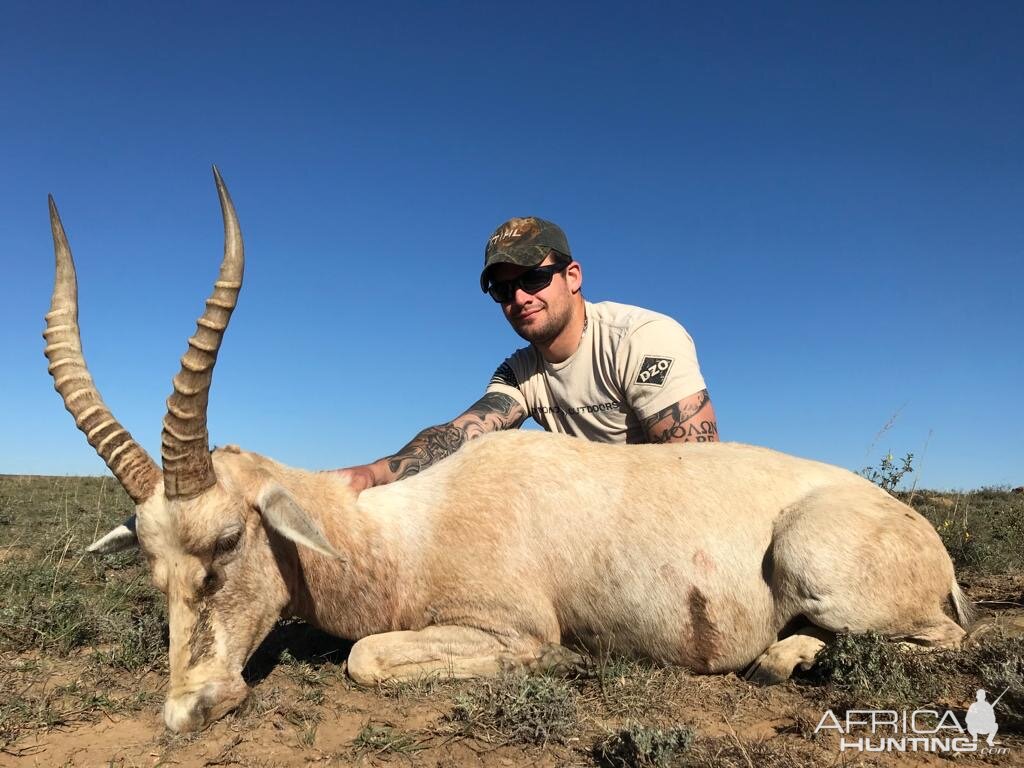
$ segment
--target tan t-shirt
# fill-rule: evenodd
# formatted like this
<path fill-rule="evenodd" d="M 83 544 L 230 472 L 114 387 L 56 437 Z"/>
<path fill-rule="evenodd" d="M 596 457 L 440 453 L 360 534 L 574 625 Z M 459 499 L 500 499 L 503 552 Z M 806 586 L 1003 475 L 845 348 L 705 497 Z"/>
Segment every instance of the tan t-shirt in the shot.
<path fill-rule="evenodd" d="M 638 307 L 609 302 L 595 303 L 585 302 L 587 325 L 577 351 L 565 361 L 555 364 L 546 362 L 532 345 L 518 350 L 499 367 L 486 390 L 512 396 L 545 430 L 579 436 L 597 442 L 624 443 L 648 442 L 642 420 L 680 400 L 705 389 L 693 341 L 683 327 L 670 317 Z"/>

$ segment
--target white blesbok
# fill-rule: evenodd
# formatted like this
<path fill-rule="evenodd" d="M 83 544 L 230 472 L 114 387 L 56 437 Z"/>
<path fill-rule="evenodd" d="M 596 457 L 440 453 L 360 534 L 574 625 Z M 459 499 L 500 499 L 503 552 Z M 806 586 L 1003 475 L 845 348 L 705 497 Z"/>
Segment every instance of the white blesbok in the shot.
<path fill-rule="evenodd" d="M 207 397 L 216 356 L 243 279 L 242 237 L 228 192 L 214 168 L 225 227 L 225 251 L 218 279 L 174 381 L 163 423 L 161 470 L 105 407 L 86 368 L 77 321 L 77 282 L 68 242 L 51 197 L 50 210 L 56 257 L 56 280 L 44 337 L 56 388 L 82 431 L 136 504 L 135 517 L 89 547 L 99 553 L 140 544 L 156 586 L 168 596 L 171 678 L 163 719 L 175 731 L 195 730 L 228 712 L 246 697 L 242 668 L 280 616 L 297 616 L 339 637 L 356 640 L 347 662 L 350 675 L 361 684 L 433 673 L 463 677 L 492 675 L 510 664 L 538 668 L 575 662 L 570 646 L 646 657 L 703 672 L 742 671 L 761 683 L 786 679 L 798 665 L 807 667 L 832 632 L 872 630 L 921 645 L 955 646 L 966 626 L 969 611 L 940 538 L 925 518 L 862 478 L 835 467 L 740 444 L 603 445 L 537 432 L 506 432 L 483 436 L 418 476 L 357 494 L 337 476 L 294 469 L 233 447 L 210 451 L 206 425 Z"/>

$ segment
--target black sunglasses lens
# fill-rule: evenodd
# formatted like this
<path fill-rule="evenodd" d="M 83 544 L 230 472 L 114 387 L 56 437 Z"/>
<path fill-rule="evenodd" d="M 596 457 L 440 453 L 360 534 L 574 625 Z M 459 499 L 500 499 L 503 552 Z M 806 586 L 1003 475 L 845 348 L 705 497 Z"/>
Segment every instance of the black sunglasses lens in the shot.
<path fill-rule="evenodd" d="M 519 283 L 527 293 L 533 294 L 547 287 L 551 282 L 553 277 L 553 273 L 543 268 L 537 268 L 527 272 L 520 276 Z"/>
<path fill-rule="evenodd" d="M 492 283 L 487 290 L 489 294 L 496 303 L 506 303 L 511 300 L 515 288 L 511 282 L 506 281 L 499 283 Z"/>
<path fill-rule="evenodd" d="M 487 291 L 495 302 L 502 303 L 510 302 L 519 288 L 532 295 L 546 288 L 552 281 L 554 274 L 564 269 L 565 265 L 549 265 L 534 268 L 511 280 L 491 283 Z"/>

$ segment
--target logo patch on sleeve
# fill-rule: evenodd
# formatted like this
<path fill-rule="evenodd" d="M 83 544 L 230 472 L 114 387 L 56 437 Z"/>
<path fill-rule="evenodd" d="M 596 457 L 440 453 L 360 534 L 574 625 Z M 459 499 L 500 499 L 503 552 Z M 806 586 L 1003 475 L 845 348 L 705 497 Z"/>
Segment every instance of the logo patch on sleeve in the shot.
<path fill-rule="evenodd" d="M 636 384 L 659 386 L 663 385 L 673 362 L 673 358 L 648 356 L 645 357 L 641 366 L 640 371 L 635 381 Z"/>

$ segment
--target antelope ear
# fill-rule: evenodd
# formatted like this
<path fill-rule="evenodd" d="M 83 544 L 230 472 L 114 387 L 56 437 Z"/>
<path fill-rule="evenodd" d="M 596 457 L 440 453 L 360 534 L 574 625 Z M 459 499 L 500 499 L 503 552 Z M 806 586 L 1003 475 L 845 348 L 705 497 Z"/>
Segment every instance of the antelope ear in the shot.
<path fill-rule="evenodd" d="M 298 544 L 305 546 L 331 558 L 343 560 L 342 556 L 333 547 L 320 527 L 283 487 L 273 481 L 265 485 L 260 491 L 255 504 L 266 524 L 286 538 Z"/>
<path fill-rule="evenodd" d="M 133 513 L 124 523 L 117 526 L 105 535 L 87 547 L 86 552 L 98 555 L 111 554 L 139 546 L 136 531 L 136 517 Z"/>

